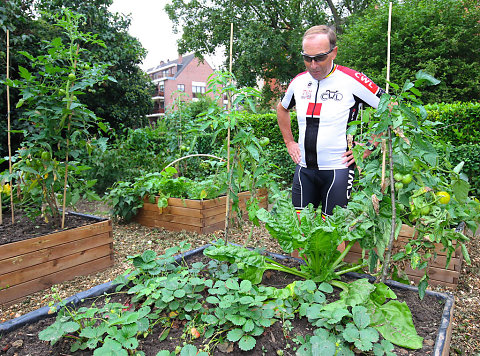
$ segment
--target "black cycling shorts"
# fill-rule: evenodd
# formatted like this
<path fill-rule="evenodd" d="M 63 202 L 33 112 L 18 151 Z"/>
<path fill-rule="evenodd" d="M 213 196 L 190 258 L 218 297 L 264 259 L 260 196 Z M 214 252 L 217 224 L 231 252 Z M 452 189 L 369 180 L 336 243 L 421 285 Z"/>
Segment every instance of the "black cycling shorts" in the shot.
<path fill-rule="evenodd" d="M 297 211 L 301 210 L 311 203 L 317 209 L 321 203 L 322 209 L 322 214 L 326 216 L 332 216 L 333 208 L 338 205 L 346 208 L 352 190 L 354 175 L 354 168 L 349 168 L 330 170 L 320 170 L 305 168 L 297 165 L 294 176 L 292 188 L 292 202 Z"/>

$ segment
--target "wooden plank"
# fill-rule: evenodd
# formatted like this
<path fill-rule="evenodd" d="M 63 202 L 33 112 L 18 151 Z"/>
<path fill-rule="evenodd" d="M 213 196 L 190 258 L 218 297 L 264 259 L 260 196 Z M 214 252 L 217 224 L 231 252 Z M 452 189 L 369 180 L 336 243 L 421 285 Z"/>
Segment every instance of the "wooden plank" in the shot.
<path fill-rule="evenodd" d="M 111 248 L 110 244 L 107 244 L 71 254 L 60 258 L 48 260 L 48 261 L 19 270 L 4 274 L 2 276 L 0 283 L 0 289 L 10 287 L 54 273 L 73 267 L 80 264 L 88 263 L 89 261 L 93 261 L 106 256 L 111 256 Z"/>
<path fill-rule="evenodd" d="M 2 275 L 10 272 L 60 258 L 80 251 L 84 251 L 99 246 L 113 243 L 113 239 L 109 231 L 101 234 L 70 242 L 60 245 L 50 247 L 25 254 L 19 255 L 0 261 L 0 275 Z"/>
<path fill-rule="evenodd" d="M 50 287 L 55 284 L 61 283 L 61 282 L 75 278 L 77 276 L 86 275 L 103 270 L 113 265 L 113 256 L 107 256 L 99 259 L 82 264 L 35 279 L 6 289 L 0 290 L 0 305 L 33 293 Z"/>
<path fill-rule="evenodd" d="M 208 234 L 213 233 L 220 230 L 224 230 L 225 226 L 225 224 L 224 220 L 222 221 L 217 223 L 203 228 L 201 233 L 206 234 Z"/>
<path fill-rule="evenodd" d="M 202 207 L 202 203 L 205 201 L 199 200 L 188 199 L 174 198 L 169 198 L 168 201 L 168 206 L 186 207 L 189 208 L 201 209 Z"/>
<path fill-rule="evenodd" d="M 22 241 L 6 244 L 0 246 L 0 260 L 12 257 L 20 254 L 24 254 L 52 246 L 63 244 L 70 241 L 73 241 L 84 238 L 93 234 L 100 234 L 104 232 L 111 231 L 112 227 L 111 219 L 104 221 L 71 229 L 37 237 Z"/>

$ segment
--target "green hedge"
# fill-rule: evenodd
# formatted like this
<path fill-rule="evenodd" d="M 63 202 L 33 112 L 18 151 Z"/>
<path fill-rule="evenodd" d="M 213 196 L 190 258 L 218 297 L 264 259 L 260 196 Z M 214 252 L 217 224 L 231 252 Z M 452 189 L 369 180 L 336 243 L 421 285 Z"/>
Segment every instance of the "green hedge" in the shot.
<path fill-rule="evenodd" d="M 428 119 L 444 123 L 437 130 L 439 138 L 444 141 L 449 142 L 456 146 L 467 144 L 480 143 L 480 103 L 466 102 L 465 103 L 458 102 L 451 104 L 447 104 L 443 103 L 426 105 L 428 115 Z"/>
<path fill-rule="evenodd" d="M 433 121 L 439 121 L 444 123 L 437 128 L 437 140 L 449 142 L 454 146 L 452 157 L 453 163 L 458 163 L 463 160 L 465 164 L 463 171 L 469 178 L 475 194 L 480 197 L 480 179 L 477 174 L 480 170 L 480 103 L 459 103 L 447 104 L 443 103 L 426 105 L 428 118 Z M 293 176 L 294 165 L 287 153 L 280 130 L 279 130 L 275 112 L 267 114 L 243 114 L 239 121 L 244 125 L 253 127 L 256 137 L 266 136 L 270 139 L 270 143 L 268 152 L 271 162 L 278 166 L 278 173 L 288 186 Z M 298 131 L 296 116 L 292 111 L 292 130 L 295 136 Z"/>
<path fill-rule="evenodd" d="M 258 114 L 250 114 L 244 113 L 239 120 L 239 123 L 243 126 L 250 126 L 254 129 L 254 134 L 259 138 L 264 136 L 269 138 L 270 142 L 266 150 L 269 161 L 277 167 L 275 173 L 281 177 L 281 185 L 287 187 L 291 185 L 292 180 L 295 167 L 294 163 L 288 154 L 281 132 L 278 126 L 276 113 Z M 291 112 L 291 126 L 295 139 L 299 131 L 295 112 Z"/>

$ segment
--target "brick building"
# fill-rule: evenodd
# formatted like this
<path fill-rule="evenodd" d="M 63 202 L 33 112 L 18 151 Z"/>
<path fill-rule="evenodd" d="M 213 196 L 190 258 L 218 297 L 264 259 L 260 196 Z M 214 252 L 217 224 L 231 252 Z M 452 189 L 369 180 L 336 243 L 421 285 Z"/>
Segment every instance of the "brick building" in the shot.
<path fill-rule="evenodd" d="M 162 61 L 158 66 L 148 69 L 147 73 L 155 84 L 157 89 L 152 99 L 154 100 L 154 109 L 152 114 L 148 115 L 149 119 L 153 121 L 165 114 L 165 110 L 167 110 L 173 105 L 175 98 L 179 95 L 179 92 L 185 92 L 187 100 L 198 100 L 198 97 L 206 92 L 207 79 L 213 73 L 213 69 L 206 61 L 201 62 L 191 54 L 183 57 L 180 55 L 176 60 L 164 62 Z M 212 93 L 208 95 L 213 97 Z"/>

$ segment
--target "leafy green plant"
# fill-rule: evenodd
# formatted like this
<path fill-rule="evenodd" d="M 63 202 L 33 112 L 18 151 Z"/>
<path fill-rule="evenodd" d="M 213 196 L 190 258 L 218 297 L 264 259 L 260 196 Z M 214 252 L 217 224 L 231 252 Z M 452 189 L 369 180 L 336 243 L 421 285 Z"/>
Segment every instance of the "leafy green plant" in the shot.
<path fill-rule="evenodd" d="M 14 174 L 20 187 L 25 203 L 32 202 L 27 209 L 37 215 L 51 216 L 56 224 L 63 227 L 64 219 L 60 221 L 58 201 L 63 200 L 63 212 L 66 204 L 75 203 L 87 190 L 89 197 L 96 197 L 91 190 L 95 180 L 83 181 L 79 173 L 88 168 L 75 159 L 83 152 L 91 152 L 94 148 L 89 140 L 89 128 L 95 125 L 106 128 L 93 113 L 76 97 L 85 93 L 86 89 L 97 83 L 113 79 L 104 74 L 107 64 L 90 63 L 83 60 L 88 54 L 86 47 L 94 45 L 105 46 L 103 42 L 96 39 L 96 35 L 81 32 L 78 27 L 83 17 L 64 8 L 59 15 L 52 15 L 57 27 L 63 32 L 62 37 L 58 37 L 49 42 L 44 43 L 44 54 L 35 56 L 23 51 L 21 52 L 39 72 L 33 73 L 19 65 L 20 80 L 8 81 L 8 85 L 19 89 L 21 98 L 15 107 L 23 109 L 21 120 L 25 120 L 28 128 L 22 132 L 25 137 L 22 147 L 18 151 L 14 168 Z"/>
<path fill-rule="evenodd" d="M 195 199 L 199 200 L 216 198 L 221 195 L 225 190 L 224 179 L 226 175 L 217 174 L 198 181 L 182 177 L 177 177 L 177 170 L 173 167 L 167 167 L 159 173 L 149 173 L 139 177 L 133 182 L 118 182 L 110 189 L 108 194 L 112 208 L 113 215 L 128 221 L 136 214 L 137 210 L 143 206 L 144 199 L 148 199 L 153 204 L 156 200 L 160 208 L 167 207 L 169 197 Z"/>
<path fill-rule="evenodd" d="M 277 200 L 271 213 L 264 209 L 258 210 L 256 215 L 259 220 L 265 223 L 265 227 L 273 238 L 277 240 L 283 251 L 289 254 L 295 250 L 299 250 L 300 255 L 305 262 L 305 266 L 301 266 L 301 270 L 307 278 L 311 278 L 317 281 L 330 281 L 347 272 L 362 268 L 358 266 L 345 268 L 344 257 L 356 241 L 350 241 L 343 252 L 338 252 L 337 247 L 349 236 L 337 228 L 343 218 L 341 209 L 333 216 L 327 219 L 323 219 L 321 213 L 317 211 L 310 205 L 303 209 L 299 216 L 288 198 L 284 197 Z"/>
<path fill-rule="evenodd" d="M 480 217 L 476 208 L 478 204 L 468 196 L 470 186 L 461 173 L 463 163 L 453 166 L 448 160 L 448 156 L 442 157 L 429 139 L 436 124 L 427 119 L 426 110 L 421 104 L 419 86 L 426 83 L 434 84 L 438 82 L 426 73 L 420 71 L 414 84 L 408 80 L 402 88 L 392 83 L 392 88 L 398 93 L 394 95 L 383 94 L 377 112 L 367 118 L 368 129 L 366 135 L 375 135 L 378 141 L 386 140 L 384 150 L 388 165 L 382 165 L 382 155 L 375 153 L 377 159 L 363 160 L 364 147 L 357 145 L 354 149 L 355 160 L 361 169 L 357 190 L 352 194 L 344 221 L 351 239 L 357 239 L 363 248 L 369 250 L 369 264 L 373 271 L 379 259 L 382 263 L 383 269 L 381 274 L 382 280 L 391 273 L 390 266 L 392 246 L 399 233 L 402 223 L 414 227 L 417 234 L 400 254 L 393 256 L 393 260 L 408 259 L 413 268 L 425 269 L 425 273 L 419 285 L 419 292 L 422 297 L 428 284 L 427 268 L 430 257 L 436 257 L 434 243 L 441 243 L 447 253 L 447 266 L 456 246 L 461 246 L 466 262 L 470 263 L 464 242 L 469 240 L 462 231 L 456 231 L 455 227 L 462 221 L 474 232 Z M 448 202 L 440 197 L 447 195 L 451 198 Z M 443 143 L 444 152 L 448 152 L 447 145 Z M 357 130 L 360 123 L 356 121 Z"/>

